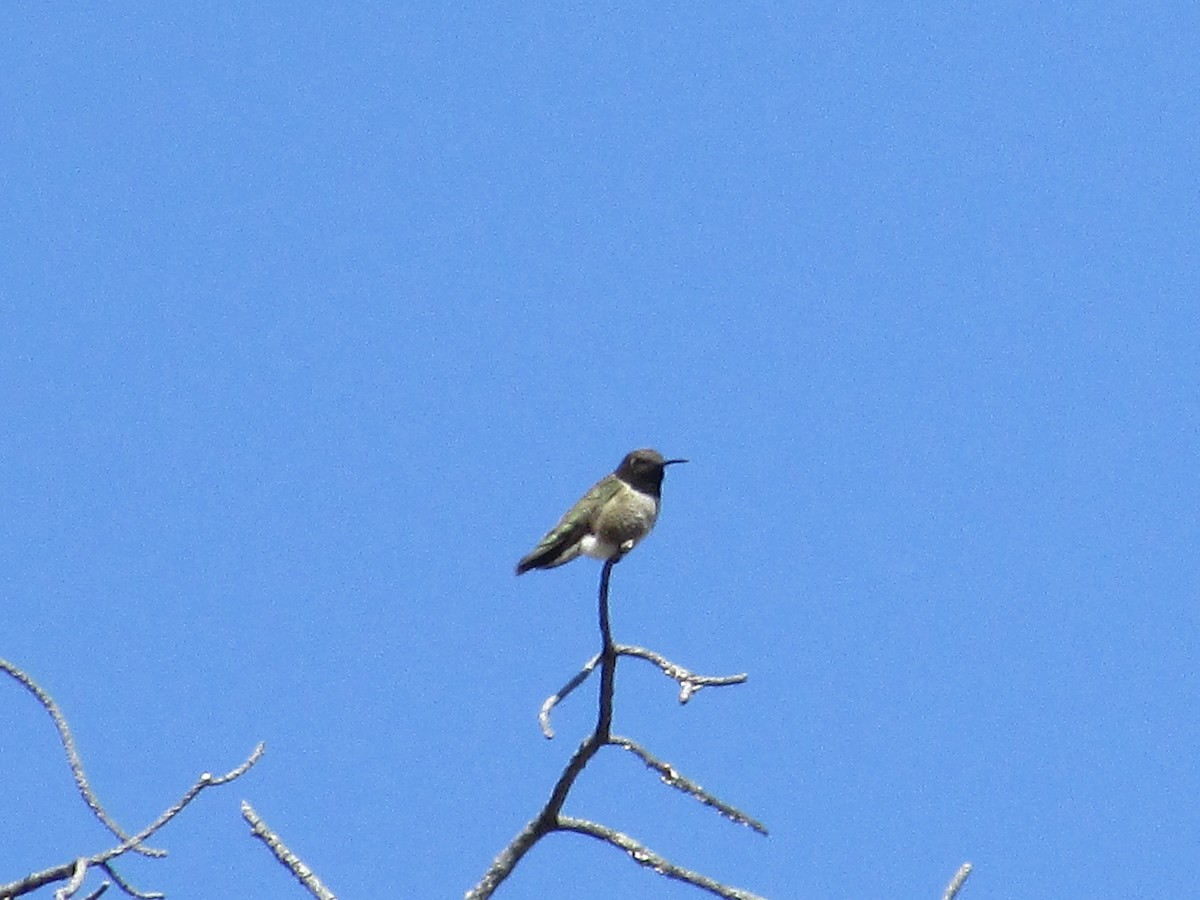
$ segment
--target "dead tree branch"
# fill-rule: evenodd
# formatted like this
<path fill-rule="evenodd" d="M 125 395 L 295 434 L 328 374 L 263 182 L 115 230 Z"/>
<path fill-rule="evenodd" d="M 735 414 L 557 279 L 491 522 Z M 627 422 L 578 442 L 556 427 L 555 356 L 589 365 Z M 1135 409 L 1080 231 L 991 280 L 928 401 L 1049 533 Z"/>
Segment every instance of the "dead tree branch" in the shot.
<path fill-rule="evenodd" d="M 78 790 L 85 803 L 101 823 L 119 840 L 124 841 L 130 837 L 107 812 L 90 786 L 72 734 L 65 717 L 52 697 L 46 692 L 22 669 L 4 659 L 0 659 L 0 668 L 29 691 L 50 715 L 57 731 Z M 166 856 L 166 851 L 149 847 L 135 846 L 134 852 L 153 857 Z"/>
<path fill-rule="evenodd" d="M 948 885 L 943 896 L 943 900 L 955 900 L 955 899 L 965 883 L 973 868 L 971 862 L 965 862 L 960 867 Z"/>
<path fill-rule="evenodd" d="M 679 703 L 684 705 L 702 688 L 708 686 L 723 686 L 743 683 L 749 678 L 745 672 L 730 676 L 704 676 L 693 673 L 656 652 L 639 646 L 623 644 L 615 644 L 614 649 L 616 656 L 630 656 L 644 659 L 658 666 L 666 676 L 680 683 Z M 539 713 L 539 725 L 546 739 L 552 739 L 555 735 L 550 720 L 550 713 L 564 699 L 584 682 L 601 661 L 601 654 L 596 654 L 556 693 L 547 698 L 544 702 Z"/>
<path fill-rule="evenodd" d="M 688 883 L 728 900 L 765 900 L 758 895 L 722 884 L 702 874 L 677 866 L 639 842 L 620 832 L 586 820 L 562 817 L 560 829 L 587 835 L 610 844 L 624 851 L 637 863 L 667 877 Z"/>
<path fill-rule="evenodd" d="M 769 833 L 764 825 L 750 816 L 716 797 L 696 783 L 679 773 L 672 765 L 658 759 L 634 741 L 624 737 L 612 736 L 609 743 L 623 748 L 638 756 L 647 767 L 658 772 L 663 783 L 686 793 L 738 824 L 742 824 L 765 836 Z"/>
<path fill-rule="evenodd" d="M 686 704 L 695 693 L 705 686 L 722 686 L 743 683 L 749 678 L 745 672 L 730 676 L 707 676 L 697 675 L 667 659 L 656 652 L 636 645 L 617 645 L 617 654 L 637 657 L 650 661 L 659 667 L 666 676 L 680 683 L 679 701 L 681 705 Z"/>
<path fill-rule="evenodd" d="M 336 895 L 325 886 L 311 868 L 287 847 L 277 833 L 270 829 L 248 802 L 242 801 L 241 808 L 243 818 L 251 827 L 253 836 L 263 841 L 280 863 L 289 870 L 311 895 L 319 900 L 337 900 Z"/>
<path fill-rule="evenodd" d="M 597 666 L 601 669 L 597 725 L 575 750 L 555 785 L 545 806 L 496 857 L 480 881 L 465 896 L 467 900 L 487 900 L 526 854 L 544 835 L 557 831 L 575 832 L 605 841 L 629 854 L 634 860 L 666 876 L 697 886 L 718 896 L 738 900 L 763 900 L 756 895 L 722 884 L 696 872 L 678 867 L 627 835 L 598 824 L 562 815 L 561 810 L 575 781 L 591 759 L 606 745 L 615 745 L 634 753 L 649 767 L 657 771 L 664 782 L 691 795 L 732 819 L 766 835 L 766 830 L 760 823 L 708 793 L 630 740 L 611 734 L 615 670 L 620 655 L 636 656 L 653 662 L 681 685 L 680 702 L 684 703 L 701 687 L 745 682 L 746 675 L 722 677 L 697 676 L 650 650 L 614 643 L 611 634 L 608 597 L 611 570 L 620 557 L 606 561 L 601 572 L 598 611 L 602 648 L 561 690 L 543 702 L 538 721 L 546 738 L 554 737 L 548 716 L 554 707 L 584 682 Z"/>
<path fill-rule="evenodd" d="M 245 774 L 261 757 L 265 748 L 261 742 L 243 763 L 221 777 L 204 772 L 175 804 L 166 810 L 153 822 L 134 835 L 129 835 L 119 828 L 102 807 L 88 783 L 67 721 L 52 698 L 25 671 L 0 658 L 0 668 L 31 692 L 51 716 L 57 729 L 81 795 L 88 806 L 102 823 L 120 839 L 120 843 L 104 851 L 30 874 L 20 880 L 0 885 L 0 900 L 11 900 L 57 882 L 67 882 L 56 891 L 56 898 L 69 898 L 79 890 L 90 868 L 99 868 L 111 876 L 115 884 L 129 896 L 157 900 L 163 894 L 139 892 L 118 875 L 112 865 L 113 860 L 129 852 L 138 852 L 157 857 L 165 856 L 167 851 L 146 849 L 143 842 L 153 836 L 181 812 L 205 789 L 224 784 Z M 106 882 L 90 894 L 88 899 L 99 896 L 109 887 Z"/>
<path fill-rule="evenodd" d="M 584 682 L 601 660 L 601 655 L 596 653 L 583 667 L 563 688 L 544 702 L 539 713 L 539 724 L 544 735 L 548 739 L 552 739 L 555 734 L 550 722 L 550 713 L 555 706 Z"/>

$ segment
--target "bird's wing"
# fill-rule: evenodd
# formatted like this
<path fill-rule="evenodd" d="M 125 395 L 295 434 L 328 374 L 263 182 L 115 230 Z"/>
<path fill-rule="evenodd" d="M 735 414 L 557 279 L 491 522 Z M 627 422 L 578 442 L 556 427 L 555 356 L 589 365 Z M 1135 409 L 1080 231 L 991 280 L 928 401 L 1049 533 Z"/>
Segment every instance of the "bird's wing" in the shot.
<path fill-rule="evenodd" d="M 592 518 L 602 505 L 616 493 L 621 485 L 614 479 L 606 478 L 594 485 L 559 521 L 517 565 L 518 573 L 534 568 L 557 565 L 570 560 L 566 559 L 556 562 L 558 556 L 581 539 L 590 527 Z"/>

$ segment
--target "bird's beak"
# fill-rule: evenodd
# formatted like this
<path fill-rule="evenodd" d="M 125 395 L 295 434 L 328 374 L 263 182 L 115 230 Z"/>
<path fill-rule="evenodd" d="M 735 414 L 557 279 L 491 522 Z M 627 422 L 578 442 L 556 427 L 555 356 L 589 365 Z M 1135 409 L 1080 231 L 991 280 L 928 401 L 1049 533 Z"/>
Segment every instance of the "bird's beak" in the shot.
<path fill-rule="evenodd" d="M 675 464 L 684 463 L 689 461 L 686 459 L 672 459 L 664 461 L 663 466 L 667 466 Z"/>

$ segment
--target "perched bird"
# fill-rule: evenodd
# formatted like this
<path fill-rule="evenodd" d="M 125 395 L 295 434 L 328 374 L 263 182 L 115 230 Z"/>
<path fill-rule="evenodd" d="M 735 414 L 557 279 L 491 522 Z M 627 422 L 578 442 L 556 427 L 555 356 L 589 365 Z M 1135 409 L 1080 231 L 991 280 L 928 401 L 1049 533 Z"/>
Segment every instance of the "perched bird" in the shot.
<path fill-rule="evenodd" d="M 662 483 L 666 466 L 688 461 L 683 459 L 666 460 L 654 449 L 637 449 L 626 455 L 614 472 L 604 477 L 587 492 L 516 566 L 517 576 L 531 569 L 547 569 L 563 565 L 582 554 L 605 560 L 624 555 L 652 530 L 659 512 Z"/>

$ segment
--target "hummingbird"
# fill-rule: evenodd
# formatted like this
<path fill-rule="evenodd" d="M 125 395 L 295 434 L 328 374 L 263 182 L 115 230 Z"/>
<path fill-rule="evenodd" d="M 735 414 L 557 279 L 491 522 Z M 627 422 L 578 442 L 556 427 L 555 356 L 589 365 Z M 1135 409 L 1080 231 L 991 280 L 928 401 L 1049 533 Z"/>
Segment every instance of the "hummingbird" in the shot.
<path fill-rule="evenodd" d="M 684 459 L 666 459 L 654 449 L 638 449 L 627 454 L 615 470 L 595 484 L 562 518 L 516 566 L 516 574 L 520 575 L 532 569 L 548 569 L 562 565 L 583 554 L 594 558 L 607 560 L 622 556 L 650 533 L 657 519 L 661 500 L 661 488 L 666 466 L 688 462 Z"/>

